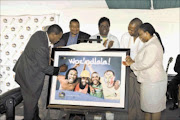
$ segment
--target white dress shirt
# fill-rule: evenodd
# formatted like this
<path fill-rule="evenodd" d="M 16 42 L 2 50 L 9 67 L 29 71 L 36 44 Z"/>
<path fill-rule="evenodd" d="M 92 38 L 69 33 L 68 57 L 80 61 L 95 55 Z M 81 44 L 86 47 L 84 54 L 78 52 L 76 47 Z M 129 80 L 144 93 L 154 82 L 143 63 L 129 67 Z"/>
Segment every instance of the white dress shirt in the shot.
<path fill-rule="evenodd" d="M 138 52 L 135 58 L 135 63 L 131 64 L 131 68 L 134 72 L 137 77 L 137 80 L 142 83 L 156 82 L 160 81 L 167 80 L 167 75 L 163 67 L 163 50 L 161 45 L 157 37 L 154 35 L 148 42 L 144 43 L 144 45 L 142 49 Z"/>
<path fill-rule="evenodd" d="M 51 49 L 55 46 L 50 42 L 47 31 L 46 33 L 48 40 L 48 47 L 51 47 Z"/>
<path fill-rule="evenodd" d="M 138 36 L 134 42 L 134 39 L 128 32 L 124 34 L 123 35 L 120 42 L 120 48 L 130 48 L 130 56 L 134 61 L 134 59 L 138 52 L 143 46 L 144 44 L 139 38 Z"/>
<path fill-rule="evenodd" d="M 119 42 L 116 36 L 112 35 L 113 34 L 108 33 L 107 37 L 107 41 L 106 48 L 108 47 L 109 41 L 114 41 L 113 46 L 110 48 L 120 48 Z M 101 35 L 99 33 L 97 34 L 92 36 L 88 39 L 97 39 L 97 36 L 100 36 L 100 39 L 103 39 Z M 98 43 L 95 41 L 91 42 L 94 43 Z M 103 41 L 101 41 L 101 44 L 103 44 Z"/>

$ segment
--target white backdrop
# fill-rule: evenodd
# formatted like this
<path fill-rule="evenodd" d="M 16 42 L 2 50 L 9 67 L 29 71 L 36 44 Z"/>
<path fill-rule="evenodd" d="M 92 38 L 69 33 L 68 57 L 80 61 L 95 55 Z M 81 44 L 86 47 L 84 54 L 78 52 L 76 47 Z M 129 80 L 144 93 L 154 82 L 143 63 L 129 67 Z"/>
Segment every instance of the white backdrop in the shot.
<path fill-rule="evenodd" d="M 1 1 L 1 44 L 4 43 L 1 46 L 1 59 L 5 59 L 9 57 L 5 54 L 7 50 L 7 41 L 4 37 L 4 28 L 5 28 L 2 24 L 3 22 L 2 15 L 9 15 L 11 21 L 15 15 L 24 15 L 24 17 L 47 14 L 55 14 L 57 19 L 53 23 L 57 23 L 62 27 L 64 32 L 69 32 L 69 21 L 74 18 L 78 19 L 80 22 L 80 29 L 83 31 L 88 33 L 92 35 L 96 34 L 98 31 L 98 21 L 101 17 L 105 16 L 109 18 L 111 22 L 110 31 L 113 34 L 120 40 L 123 33 L 127 32 L 127 28 L 130 20 L 136 17 L 140 18 L 144 22 L 148 22 L 152 24 L 160 35 L 163 43 L 165 47 L 164 62 L 164 68 L 166 69 L 167 64 L 169 57 L 173 57 L 174 59 L 172 63 L 169 68 L 169 74 L 175 74 L 174 69 L 173 71 L 174 64 L 176 57 L 180 52 L 180 8 L 168 9 L 155 10 L 121 9 L 108 9 L 106 4 L 104 0 L 90 1 L 92 0 L 88 0 L 84 1 L 69 1 L 71 2 L 63 1 L 5 1 Z M 3 81 L 2 76 L 0 76 L 0 94 L 4 93 L 4 92 L 17 86 L 14 82 L 13 78 L 7 78 Z M 19 39 L 13 39 L 14 31 L 8 30 L 10 31 L 6 31 L 10 37 L 8 45 L 11 45 L 12 42 L 14 42 L 22 47 L 19 48 L 24 48 L 26 44 L 21 45 L 22 41 Z M 3 67 L 1 70 L 1 75 L 8 73 L 7 76 L 13 76 L 11 71 L 7 71 L 7 67 Z M 26 29 L 20 31 L 26 36 L 30 35 L 26 32 Z M 36 25 L 31 23 L 30 27 L 35 29 Z M 13 83 L 15 84 L 11 86 L 7 87 L 7 83 Z M 15 52 L 13 47 L 12 49 L 8 49 L 9 52 Z M 22 25 L 23 29 L 27 27 L 27 25 Z M 5 64 L 0 62 L 1 67 Z M 9 65 L 11 66 L 10 70 L 12 70 L 13 65 Z M 8 26 L 12 27 L 9 22 Z M 48 25 L 47 23 L 42 25 Z M 17 24 L 13 25 L 17 27 Z M 48 22 L 51 24 L 53 22 Z M 35 30 L 40 30 L 39 28 Z"/>
<path fill-rule="evenodd" d="M 12 70 L 15 64 L 19 57 L 22 53 L 23 52 L 25 47 L 29 40 L 29 39 L 34 32 L 38 30 L 43 30 L 45 25 L 46 26 L 52 24 L 58 23 L 57 21 L 59 16 L 58 16 L 55 14 L 49 14 L 45 15 L 33 15 L 13 16 L 1 16 L 1 28 L 0 47 L 1 45 L 0 52 L 1 56 L 0 61 L 0 94 L 1 94 L 11 89 L 18 87 L 17 83 L 14 80 L 14 74 L 15 74 Z"/>

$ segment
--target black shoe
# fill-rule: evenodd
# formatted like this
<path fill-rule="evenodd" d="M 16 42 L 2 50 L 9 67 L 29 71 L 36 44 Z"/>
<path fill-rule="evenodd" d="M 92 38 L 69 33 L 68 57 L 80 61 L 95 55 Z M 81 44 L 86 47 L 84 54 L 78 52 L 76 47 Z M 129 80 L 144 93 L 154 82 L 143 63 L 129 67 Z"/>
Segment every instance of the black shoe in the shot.
<path fill-rule="evenodd" d="M 174 110 L 178 108 L 178 105 L 173 105 L 173 106 L 168 109 L 170 110 Z"/>

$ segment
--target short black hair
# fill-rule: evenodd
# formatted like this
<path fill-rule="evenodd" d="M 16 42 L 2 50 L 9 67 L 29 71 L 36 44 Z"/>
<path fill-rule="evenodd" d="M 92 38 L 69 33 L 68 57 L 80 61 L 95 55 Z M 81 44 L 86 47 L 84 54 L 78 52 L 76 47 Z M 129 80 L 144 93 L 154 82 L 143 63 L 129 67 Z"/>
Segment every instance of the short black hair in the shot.
<path fill-rule="evenodd" d="M 139 18 L 135 18 L 131 20 L 130 23 L 131 24 L 135 24 L 137 28 L 138 27 L 139 28 L 143 23 Z"/>
<path fill-rule="evenodd" d="M 79 21 L 76 19 L 72 19 L 69 24 L 71 24 L 71 22 L 77 22 L 79 25 Z"/>
<path fill-rule="evenodd" d="M 100 19 L 98 23 L 99 28 L 100 26 L 100 24 L 105 21 L 107 21 L 110 27 L 110 21 L 107 17 L 103 17 L 101 18 Z"/>
<path fill-rule="evenodd" d="M 53 33 L 57 34 L 56 35 L 60 33 L 64 33 L 63 32 L 62 28 L 58 25 L 56 24 L 52 24 L 54 25 L 49 26 L 47 32 L 48 34 Z"/>
<path fill-rule="evenodd" d="M 68 79 L 68 75 L 71 70 L 75 70 L 77 73 L 78 75 L 78 72 L 76 68 L 71 68 L 66 72 L 65 79 Z M 77 77 L 76 78 L 77 80 Z"/>

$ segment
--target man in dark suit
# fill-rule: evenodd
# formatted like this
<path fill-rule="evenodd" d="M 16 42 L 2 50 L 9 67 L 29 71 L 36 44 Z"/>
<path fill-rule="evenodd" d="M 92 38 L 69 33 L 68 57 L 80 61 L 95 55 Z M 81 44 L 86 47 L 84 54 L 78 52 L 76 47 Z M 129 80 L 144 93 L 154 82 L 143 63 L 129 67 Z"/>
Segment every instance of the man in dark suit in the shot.
<path fill-rule="evenodd" d="M 62 36 L 63 33 L 62 28 L 55 24 L 53 25 L 52 25 L 48 28 L 47 32 L 39 31 L 38 31 L 32 35 L 27 45 L 26 46 L 24 51 L 18 60 L 13 70 L 16 74 L 15 76 L 15 80 L 20 86 L 24 102 L 24 119 L 27 120 L 40 120 L 39 116 L 38 101 L 39 98 L 42 90 L 45 76 L 45 74 L 53 75 L 57 75 L 59 71 L 64 71 L 68 68 L 66 66 L 56 67 L 50 66 L 49 63 L 49 45 L 54 44 L 59 41 Z"/>
<path fill-rule="evenodd" d="M 179 91 L 178 86 L 180 83 L 180 53 L 177 57 L 174 68 L 174 71 L 178 73 L 170 82 L 169 84 L 169 88 L 170 94 L 172 98 L 173 104 L 173 106 L 168 109 L 173 110 L 178 108 L 178 89 Z"/>
<path fill-rule="evenodd" d="M 58 43 L 56 43 L 54 47 L 62 46 L 66 46 L 74 44 L 76 44 L 80 43 L 80 40 L 85 40 L 89 39 L 90 35 L 81 31 L 80 30 L 80 25 L 78 20 L 76 19 L 72 19 L 70 22 L 69 29 L 70 27 L 70 32 L 68 32 L 64 34 L 63 35 L 61 39 Z"/>

